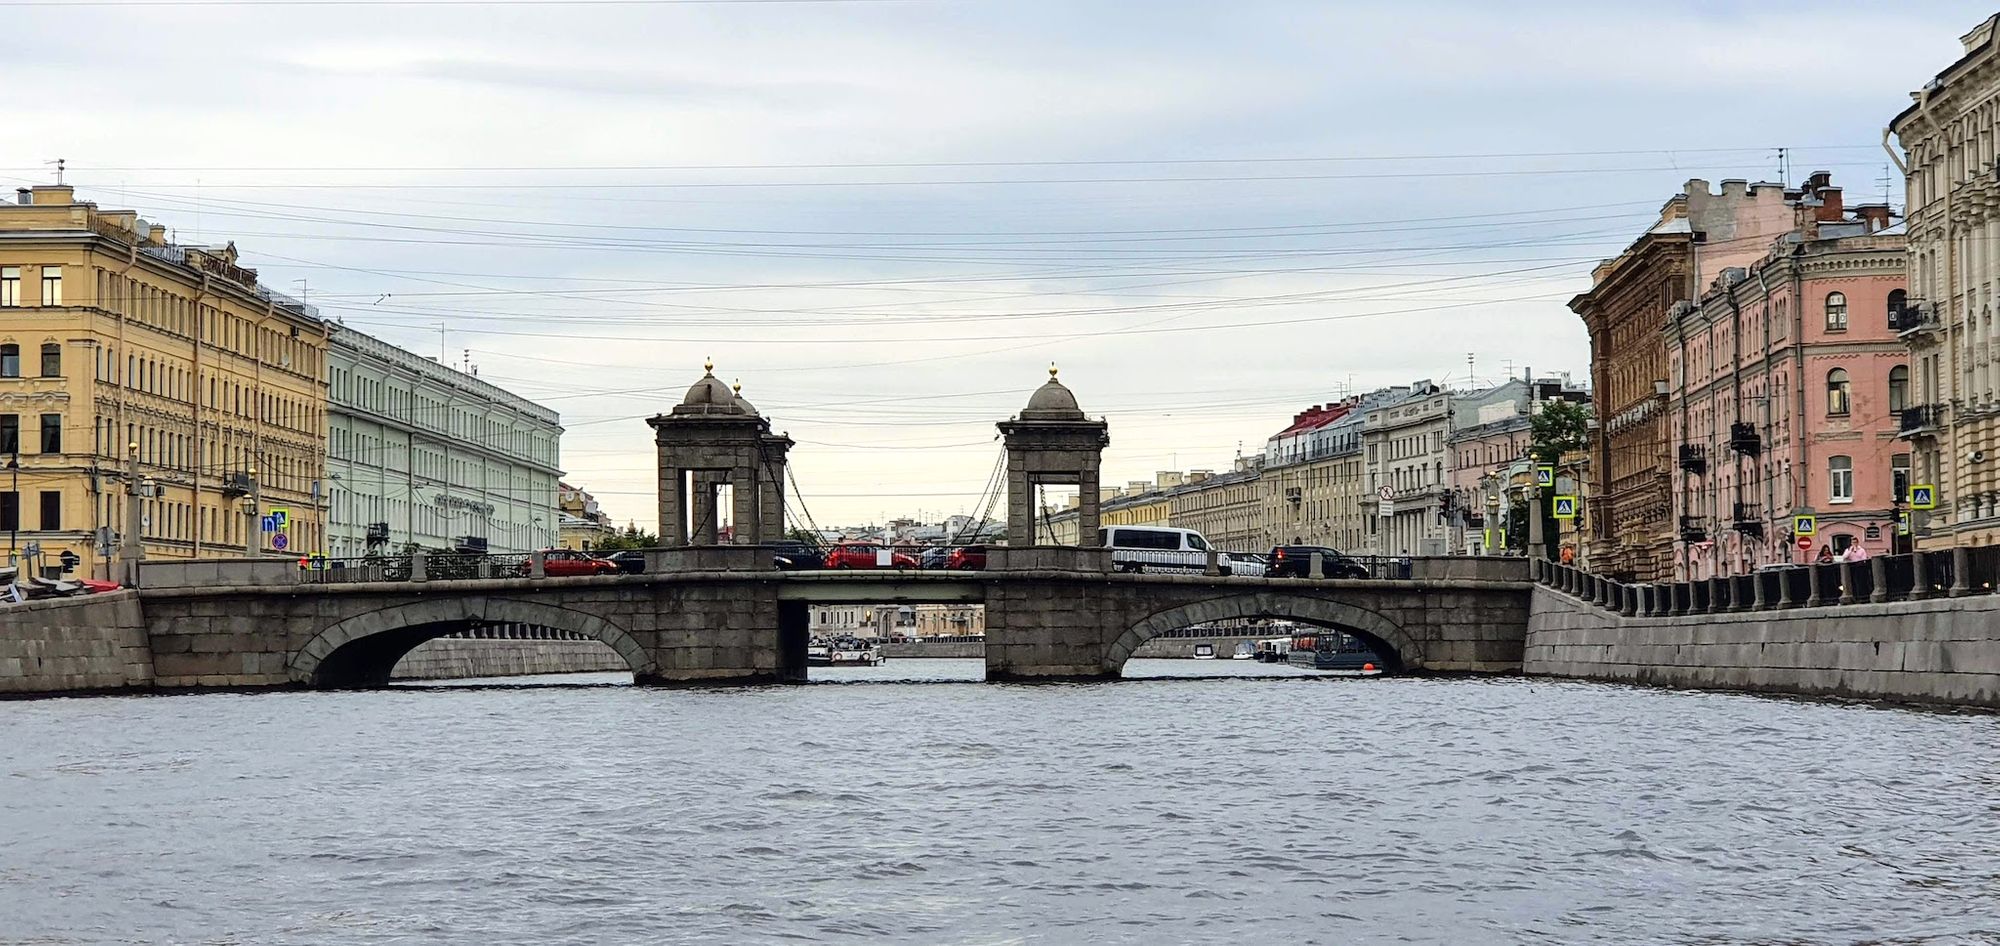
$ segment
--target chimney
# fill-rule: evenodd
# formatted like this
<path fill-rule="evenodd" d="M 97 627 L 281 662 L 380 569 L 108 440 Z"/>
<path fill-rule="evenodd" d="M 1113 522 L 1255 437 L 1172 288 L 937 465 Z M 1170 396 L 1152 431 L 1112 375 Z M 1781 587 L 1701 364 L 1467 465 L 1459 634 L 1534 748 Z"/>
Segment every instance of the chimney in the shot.
<path fill-rule="evenodd" d="M 1748 181 L 1744 179 L 1725 179 L 1720 182 L 1722 196 L 1726 199 L 1742 200 L 1748 197 Z"/>
<path fill-rule="evenodd" d="M 36 205 L 66 205 L 74 203 L 74 188 L 66 185 L 40 185 L 32 188 L 32 203 Z"/>
<path fill-rule="evenodd" d="M 1866 204 L 1855 206 L 1854 211 L 1856 218 L 1864 222 L 1866 232 L 1873 233 L 1889 227 L 1892 222 L 1890 205 L 1885 204 Z"/>
<path fill-rule="evenodd" d="M 1817 192 L 1820 199 L 1820 206 L 1816 209 L 1814 219 L 1818 222 L 1839 222 L 1845 217 L 1841 187 L 1829 186 L 1821 186 Z"/>
<path fill-rule="evenodd" d="M 19 187 L 16 191 L 18 205 L 31 205 L 33 202 L 32 194 L 29 188 L 25 187 Z"/>
<path fill-rule="evenodd" d="M 166 246 L 167 227 L 157 224 L 149 224 L 145 236 L 146 243 L 153 246 Z"/>

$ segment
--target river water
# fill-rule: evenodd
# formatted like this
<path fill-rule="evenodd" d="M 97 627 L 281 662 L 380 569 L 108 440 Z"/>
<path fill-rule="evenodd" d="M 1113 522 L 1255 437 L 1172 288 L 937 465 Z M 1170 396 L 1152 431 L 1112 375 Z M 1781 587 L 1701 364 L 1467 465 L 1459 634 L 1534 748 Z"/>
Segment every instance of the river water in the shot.
<path fill-rule="evenodd" d="M 691 692 L 608 686 L 401 688 L 387 691 L 68 699 L 0 703 L 0 943 L 452 944 L 803 943 L 2000 943 L 2000 717 L 1510 679 L 1158 679 L 1095 685 L 1009 686 L 889 681 L 899 677 L 978 679 L 978 661 L 895 661 L 877 670 L 814 674 L 853 684 Z M 1271 672 L 1260 665 L 1135 660 L 1132 675 Z"/>

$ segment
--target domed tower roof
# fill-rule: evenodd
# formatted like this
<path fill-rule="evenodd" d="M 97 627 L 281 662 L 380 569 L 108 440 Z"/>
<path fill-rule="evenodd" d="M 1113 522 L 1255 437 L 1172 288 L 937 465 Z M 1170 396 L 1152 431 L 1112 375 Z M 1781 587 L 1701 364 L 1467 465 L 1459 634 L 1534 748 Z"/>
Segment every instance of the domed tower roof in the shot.
<path fill-rule="evenodd" d="M 1049 380 L 1034 392 L 1020 417 L 1025 420 L 1083 420 L 1085 416 L 1072 392 L 1057 380 L 1057 367 L 1051 363 L 1049 370 Z"/>
<path fill-rule="evenodd" d="M 730 414 L 756 416 L 756 411 L 752 406 L 712 373 L 713 361 L 704 363 L 705 373 L 688 391 L 680 405 L 673 409 L 674 414 Z"/>

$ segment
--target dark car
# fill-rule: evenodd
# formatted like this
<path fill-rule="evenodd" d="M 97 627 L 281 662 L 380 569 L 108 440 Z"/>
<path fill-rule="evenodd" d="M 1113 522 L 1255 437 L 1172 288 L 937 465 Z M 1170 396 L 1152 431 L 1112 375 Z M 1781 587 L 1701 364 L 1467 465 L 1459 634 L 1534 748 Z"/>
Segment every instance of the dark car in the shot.
<path fill-rule="evenodd" d="M 823 554 L 817 547 L 805 542 L 793 540 L 783 540 L 768 544 L 774 554 L 774 566 L 781 570 L 815 570 L 825 566 Z"/>
<path fill-rule="evenodd" d="M 925 569 L 942 569 L 946 568 L 950 556 L 954 550 L 948 547 L 929 547 L 924 549 L 918 557 L 919 567 Z"/>
<path fill-rule="evenodd" d="M 620 573 L 629 574 L 639 574 L 645 572 L 645 559 L 643 551 L 633 549 L 618 551 L 605 556 L 603 560 L 615 565 Z"/>
<path fill-rule="evenodd" d="M 946 561 L 945 567 L 952 570 L 984 570 L 987 566 L 987 551 L 985 546 L 968 546 L 952 550 Z"/>
<path fill-rule="evenodd" d="M 1350 559 L 1337 550 L 1321 546 L 1290 545 L 1274 547 L 1265 560 L 1264 575 L 1271 578 L 1309 578 L 1312 554 L 1317 553 L 1321 556 L 1323 575 L 1328 578 L 1367 578 L 1370 574 L 1365 566 Z"/>
<path fill-rule="evenodd" d="M 878 565 L 878 553 L 886 551 L 886 547 L 876 543 L 844 542 L 836 545 L 825 554 L 824 567 L 830 569 L 873 569 L 884 566 Z M 890 551 L 890 568 L 918 568 L 918 562 L 914 557 L 902 552 Z"/>

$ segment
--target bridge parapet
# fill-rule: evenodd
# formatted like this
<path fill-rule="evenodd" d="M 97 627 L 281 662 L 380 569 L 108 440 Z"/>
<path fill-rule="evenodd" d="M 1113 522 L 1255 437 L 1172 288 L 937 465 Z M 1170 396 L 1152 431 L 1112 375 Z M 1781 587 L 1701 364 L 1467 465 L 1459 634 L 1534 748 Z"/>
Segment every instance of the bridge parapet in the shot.
<path fill-rule="evenodd" d="M 299 585 L 303 576 L 295 559 L 224 559 L 140 562 L 139 585 L 143 588 L 234 587 L 269 587 Z"/>
<path fill-rule="evenodd" d="M 646 572 L 650 574 L 665 574 L 687 572 L 708 572 L 773 571 L 773 553 L 769 547 L 744 545 L 740 546 L 688 546 L 647 550 L 645 554 Z"/>
<path fill-rule="evenodd" d="M 988 548 L 988 570 L 1003 571 L 1084 572 L 1109 572 L 1112 562 L 1110 549 L 1104 548 L 1062 546 L 1036 546 L 1018 547 L 994 546 Z"/>

